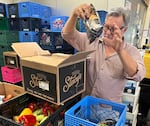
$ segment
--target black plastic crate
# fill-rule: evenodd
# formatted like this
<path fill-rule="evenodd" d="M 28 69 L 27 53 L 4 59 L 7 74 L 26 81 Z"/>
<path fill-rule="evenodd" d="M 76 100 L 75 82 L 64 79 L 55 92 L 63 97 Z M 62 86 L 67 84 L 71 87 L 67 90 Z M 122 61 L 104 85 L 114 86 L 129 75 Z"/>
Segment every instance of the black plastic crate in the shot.
<path fill-rule="evenodd" d="M 8 21 L 9 26 L 9 30 L 15 31 L 19 31 L 20 27 L 19 26 L 19 18 L 9 18 Z"/>
<path fill-rule="evenodd" d="M 57 53 L 57 52 L 61 53 L 72 54 L 74 53 L 74 48 L 63 39 L 60 32 L 40 32 L 39 37 L 40 35 L 40 40 L 39 45 L 40 45 L 42 49 L 47 50 L 48 50 L 53 53 Z"/>
<path fill-rule="evenodd" d="M 39 35 L 39 44 L 41 47 L 41 48 L 45 50 L 50 50 L 48 51 L 53 52 L 55 49 L 55 45 L 54 34 L 51 32 L 40 32 Z"/>
<path fill-rule="evenodd" d="M 149 98 L 150 96 L 150 92 L 149 94 L 150 90 L 150 79 L 145 78 L 140 82 L 140 86 L 141 88 L 139 101 L 142 102 L 149 103 L 150 104 Z"/>
<path fill-rule="evenodd" d="M 32 95 L 27 93 L 24 94 L 19 96 L 5 103 L 0 106 L 0 126 L 2 125 L 2 126 L 6 125 L 5 126 L 9 125 L 7 126 L 23 126 L 19 124 L 12 120 L 14 115 L 18 115 L 25 107 L 27 107 L 28 104 L 32 102 L 43 102 L 43 100 Z M 80 100 L 80 96 L 76 97 L 76 98 L 69 101 L 63 105 L 62 105 L 50 116 L 42 123 L 38 126 L 47 126 L 49 125 L 58 126 L 58 122 L 61 118 L 62 122 L 64 118 L 64 114 L 63 113 Z M 48 103 L 51 104 L 53 103 Z"/>
<path fill-rule="evenodd" d="M 139 85 L 141 88 L 139 99 L 139 113 L 141 113 L 142 117 L 146 118 L 149 110 L 150 108 L 150 100 L 149 99 L 150 95 L 149 91 L 150 93 L 150 79 L 146 78 L 144 78 L 140 83 Z"/>
<path fill-rule="evenodd" d="M 54 32 L 53 35 L 54 33 L 54 38 L 56 51 L 59 50 L 57 51 L 61 51 L 65 53 L 66 52 L 71 51 L 71 52 L 75 49 L 63 39 L 60 32 Z"/>
<path fill-rule="evenodd" d="M 39 18 L 32 18 L 28 17 L 26 18 L 19 18 L 20 31 L 32 31 L 39 32 L 41 28 L 41 19 Z"/>
<path fill-rule="evenodd" d="M 18 7 L 18 3 L 13 3 L 15 4 L 8 4 L 8 17 L 11 18 L 18 18 L 19 16 Z"/>
<path fill-rule="evenodd" d="M 45 31 L 50 32 L 50 19 L 48 18 L 45 18 L 41 19 L 41 31 L 43 32 L 47 32 Z"/>
<path fill-rule="evenodd" d="M 0 17 L 6 17 L 6 7 L 5 3 L 0 3 Z"/>

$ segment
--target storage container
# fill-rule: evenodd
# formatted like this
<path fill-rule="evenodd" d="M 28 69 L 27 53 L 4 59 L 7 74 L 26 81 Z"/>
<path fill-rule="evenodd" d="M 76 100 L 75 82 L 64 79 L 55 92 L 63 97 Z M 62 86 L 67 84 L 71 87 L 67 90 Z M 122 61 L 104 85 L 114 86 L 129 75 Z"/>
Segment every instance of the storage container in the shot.
<path fill-rule="evenodd" d="M 15 42 L 19 42 L 19 32 L 17 31 L 0 31 L 0 45 L 3 46 L 4 50 L 6 46 L 8 47 L 9 45 L 11 49 L 11 46 L 10 45 Z"/>
<path fill-rule="evenodd" d="M 78 18 L 77 23 L 76 21 L 76 26 L 77 30 L 79 30 L 81 32 L 86 32 L 86 30 L 84 22 L 81 18 Z"/>
<path fill-rule="evenodd" d="M 25 90 L 33 94 L 40 96 L 44 99 L 50 101 L 55 104 L 62 104 L 78 95 L 79 94 L 83 93 L 85 91 L 86 69 L 86 59 L 87 55 L 93 52 L 93 50 L 91 51 L 81 52 L 74 55 L 69 54 L 55 53 L 51 54 L 50 52 L 46 50 L 42 50 L 38 44 L 34 42 L 31 42 L 27 43 L 13 43 L 12 46 L 14 50 L 18 55 L 20 57 L 22 74 L 23 78 L 23 83 Z M 29 50 L 26 52 L 22 51 L 24 50 Z"/>
<path fill-rule="evenodd" d="M 42 99 L 33 95 L 26 93 L 22 93 L 24 94 L 21 94 L 11 100 L 10 100 L 6 103 L 1 105 L 0 108 L 0 125 L 4 126 L 8 125 L 9 126 L 24 126 L 22 125 L 17 123 L 13 120 L 13 116 L 18 115 L 19 115 L 22 110 L 26 107 L 28 107 L 29 103 L 33 102 L 36 103 L 41 103 L 46 102 L 47 104 L 47 101 L 45 101 Z M 70 100 L 63 105 L 58 106 L 57 109 L 55 106 L 54 111 L 55 112 L 51 115 L 43 122 L 39 125 L 37 126 L 51 126 L 51 125 L 55 126 L 59 126 L 63 125 L 64 117 L 64 112 L 69 109 L 68 108 L 72 106 L 81 99 L 79 98 L 81 97 L 77 96 L 75 98 Z M 49 102 L 48 102 L 52 107 L 55 105 Z"/>
<path fill-rule="evenodd" d="M 67 111 L 65 113 L 65 126 L 99 126 L 100 124 L 101 123 L 108 120 L 115 121 L 115 125 L 113 126 L 123 126 L 125 125 L 126 115 L 126 105 L 113 102 L 91 96 L 87 96 L 82 99 L 76 104 Z"/>
<path fill-rule="evenodd" d="M 4 53 L 3 51 L 3 55 L 4 59 L 3 57 L 4 60 L 3 61 L 6 67 L 7 66 L 11 68 L 20 68 L 20 60 L 17 54 L 18 53 L 16 53 L 13 51 L 5 51 Z"/>
<path fill-rule="evenodd" d="M 8 12 L 8 18 L 18 18 L 19 16 L 18 7 L 18 3 L 10 3 L 12 4 L 7 4 L 8 10 L 7 14 Z"/>
<path fill-rule="evenodd" d="M 50 16 L 50 28 L 51 32 L 61 32 L 61 31 L 69 17 L 67 16 Z"/>
<path fill-rule="evenodd" d="M 9 26 L 9 30 L 12 31 L 19 31 L 20 29 L 20 25 L 19 18 L 9 18 L 8 20 Z"/>
<path fill-rule="evenodd" d="M 124 126 L 136 126 L 137 120 L 138 110 L 139 104 L 137 104 L 137 105 L 134 112 L 133 113 L 127 112 L 126 115 L 126 125 Z"/>
<path fill-rule="evenodd" d="M 0 44 L 0 56 L 3 58 L 3 52 L 7 51 L 11 51 L 14 50 L 10 47 L 12 46 L 7 46 L 9 45 L 5 46 L 2 44 Z M 2 61 L 4 63 L 3 59 Z"/>
<path fill-rule="evenodd" d="M 123 103 L 127 105 L 127 111 L 133 113 L 134 112 L 139 101 L 140 91 L 140 89 L 142 88 L 138 87 L 136 92 L 134 93 L 136 94 L 133 94 L 123 93 L 122 100 Z"/>
<path fill-rule="evenodd" d="M 0 17 L 7 17 L 6 12 L 6 4 L 4 3 L 0 3 Z"/>
<path fill-rule="evenodd" d="M 11 68 L 7 66 L 2 66 L 1 69 L 2 73 L 2 77 L 3 81 L 13 83 L 17 83 L 22 81 L 22 79 L 21 70 L 18 68 Z"/>
<path fill-rule="evenodd" d="M 1 80 L 0 85 L 0 90 L 1 88 L 0 93 L 0 95 L 5 97 L 9 95 L 12 95 L 11 99 L 16 97 L 19 95 L 23 94 L 25 92 L 23 88 L 23 87 L 16 85 L 15 85 L 11 83 L 3 82 Z M 8 102 L 10 99 L 8 99 L 6 100 L 1 103 L 0 104 L 2 104 Z"/>
<path fill-rule="evenodd" d="M 97 12 L 99 16 L 101 23 L 102 24 L 106 23 L 105 22 L 105 19 L 108 12 L 104 10 L 97 10 Z"/>
<path fill-rule="evenodd" d="M 40 4 L 33 2 L 19 2 L 18 5 L 19 17 L 29 17 L 36 18 L 40 18 L 40 13 L 41 9 L 40 11 L 41 5 Z"/>
<path fill-rule="evenodd" d="M 45 18 L 49 18 L 51 15 L 51 8 L 49 6 L 41 5 L 40 6 L 40 17 L 41 19 Z"/>
<path fill-rule="evenodd" d="M 4 17 L 0 17 L 0 30 L 9 30 L 8 18 Z"/>
<path fill-rule="evenodd" d="M 39 18 L 34 18 L 26 17 L 22 18 L 24 17 L 20 18 L 19 19 L 20 31 L 30 31 L 39 32 L 41 28 L 41 19 Z"/>
<path fill-rule="evenodd" d="M 29 31 L 25 32 L 27 31 L 19 31 L 19 41 L 22 42 L 35 42 L 39 43 L 39 32 Z"/>
<path fill-rule="evenodd" d="M 124 93 L 133 94 L 133 96 L 136 92 L 139 86 L 139 82 L 134 81 L 132 80 L 128 80 L 126 84 L 125 83 Z"/>

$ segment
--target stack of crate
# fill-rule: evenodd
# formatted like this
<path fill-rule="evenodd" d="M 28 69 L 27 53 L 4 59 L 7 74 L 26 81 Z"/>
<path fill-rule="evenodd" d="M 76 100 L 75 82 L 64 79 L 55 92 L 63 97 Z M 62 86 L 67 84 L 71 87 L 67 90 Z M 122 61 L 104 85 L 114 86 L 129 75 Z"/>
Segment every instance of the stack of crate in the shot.
<path fill-rule="evenodd" d="M 50 31 L 46 30 L 47 31 L 41 31 L 40 34 L 40 46 L 44 49 L 50 50 L 52 52 L 70 53 L 73 54 L 74 52 L 74 48 L 70 45 L 63 39 L 61 35 L 61 31 L 65 24 L 68 18 L 68 16 L 50 16 Z"/>
<path fill-rule="evenodd" d="M 39 32 L 41 27 L 40 10 L 40 4 L 35 3 L 31 2 L 20 2 L 18 3 L 8 4 L 8 16 L 10 20 L 11 20 L 10 24 L 12 24 L 12 27 L 13 29 L 18 31 L 19 33 L 19 41 L 22 42 L 32 42 L 30 41 L 38 42 L 39 40 L 38 36 L 38 32 Z M 14 22 L 15 23 L 11 23 L 12 22 Z M 17 21 L 15 22 L 13 21 Z"/>
<path fill-rule="evenodd" d="M 16 31 L 18 28 L 19 32 L 19 38 L 20 42 L 37 42 L 42 48 L 50 51 L 51 52 L 58 52 L 69 53 L 73 53 L 73 48 L 61 37 L 61 32 L 62 28 L 66 22 L 66 20 L 69 18 L 65 16 L 51 16 L 51 8 L 48 6 L 43 5 L 38 3 L 32 2 L 18 2 L 20 3 L 8 4 L 8 15 L 9 17 L 17 20 L 19 25 L 16 25 L 20 27 L 16 27 L 15 25 Z M 57 30 L 56 28 L 57 26 Z"/>
<path fill-rule="evenodd" d="M 66 22 L 68 18 L 67 16 L 52 16 L 51 13 L 51 8 L 48 6 L 43 5 L 38 3 L 27 1 L 29 2 L 21 2 L 8 4 L 2 3 L 0 3 L 0 66 L 4 66 L 3 59 L 3 52 L 8 51 L 12 51 L 11 44 L 15 42 L 36 42 L 40 45 L 42 49 L 47 50 L 48 50 L 53 53 L 55 52 L 59 52 L 63 53 L 72 54 L 74 53 L 74 48 L 70 45 L 63 39 L 61 35 L 61 31 Z"/>
<path fill-rule="evenodd" d="M 4 65 L 3 60 L 3 52 L 5 51 L 9 51 L 13 49 L 10 47 L 10 45 L 13 41 L 17 41 L 18 40 L 18 36 L 16 32 L 12 31 L 9 31 L 9 25 L 6 10 L 7 10 L 6 8 L 6 4 L 4 3 L 0 3 L 0 68 Z M 2 80 L 1 71 L 0 73 L 0 80 Z"/>
<path fill-rule="evenodd" d="M 137 118 L 139 103 L 138 104 L 140 92 L 139 82 L 136 82 L 132 80 L 128 80 L 125 86 L 124 91 L 122 98 L 123 103 L 127 105 L 127 109 L 126 120 L 126 126 L 136 126 L 137 120 Z"/>

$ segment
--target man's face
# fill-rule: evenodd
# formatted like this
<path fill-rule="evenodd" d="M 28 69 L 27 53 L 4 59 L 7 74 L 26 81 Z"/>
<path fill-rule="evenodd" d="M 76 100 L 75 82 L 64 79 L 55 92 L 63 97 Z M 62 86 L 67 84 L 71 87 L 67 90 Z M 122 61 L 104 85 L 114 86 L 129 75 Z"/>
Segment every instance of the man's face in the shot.
<path fill-rule="evenodd" d="M 125 28 L 123 18 L 122 16 L 118 17 L 116 17 L 110 16 L 109 18 L 108 16 L 103 27 L 104 36 L 111 39 L 113 35 L 115 28 L 114 29 L 114 24 L 118 26 L 120 29 L 122 34 L 124 34 L 125 30 Z"/>

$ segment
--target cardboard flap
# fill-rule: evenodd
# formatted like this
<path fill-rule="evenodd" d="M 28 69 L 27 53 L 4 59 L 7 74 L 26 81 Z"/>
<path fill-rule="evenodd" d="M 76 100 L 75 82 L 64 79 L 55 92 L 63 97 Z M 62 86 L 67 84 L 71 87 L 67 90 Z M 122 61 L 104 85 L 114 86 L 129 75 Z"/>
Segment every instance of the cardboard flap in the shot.
<path fill-rule="evenodd" d="M 70 62 L 74 62 L 78 60 L 86 59 L 87 56 L 91 53 L 95 51 L 96 50 L 93 50 L 89 51 L 83 51 L 82 53 L 82 51 L 75 54 L 71 56 L 65 60 L 61 63 L 58 65 L 62 65 Z"/>
<path fill-rule="evenodd" d="M 16 53 L 17 53 L 19 57 L 23 58 L 24 57 L 28 57 L 40 55 L 51 55 L 51 54 L 48 50 L 44 50 L 35 42 L 25 42 L 23 43 L 12 43 L 12 47 Z"/>

